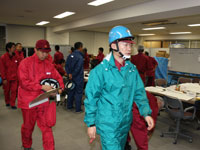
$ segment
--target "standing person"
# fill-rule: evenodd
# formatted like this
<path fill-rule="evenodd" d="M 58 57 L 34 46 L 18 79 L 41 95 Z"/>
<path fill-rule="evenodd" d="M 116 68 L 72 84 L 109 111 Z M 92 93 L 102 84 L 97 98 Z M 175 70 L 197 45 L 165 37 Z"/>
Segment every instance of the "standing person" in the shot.
<path fill-rule="evenodd" d="M 54 62 L 55 64 L 59 64 L 60 60 L 64 59 L 64 57 L 63 53 L 59 51 L 60 49 L 59 45 L 55 45 L 55 49 L 56 53 L 54 55 Z"/>
<path fill-rule="evenodd" d="M 100 47 L 98 52 L 99 52 L 97 56 L 98 62 L 98 64 L 103 61 L 104 57 L 103 51 L 105 50 L 101 47 Z"/>
<path fill-rule="evenodd" d="M 18 81 L 17 75 L 18 61 L 16 56 L 15 55 L 15 44 L 11 42 L 8 42 L 6 45 L 6 50 L 7 52 L 3 55 L 1 57 L 2 65 L 1 74 L 3 82 L 3 87 L 4 91 L 5 101 L 7 107 L 11 106 L 12 109 L 17 109 L 17 107 L 15 105 L 16 97 L 17 93 L 17 89 Z"/>
<path fill-rule="evenodd" d="M 29 103 L 35 99 L 38 96 L 46 91 L 48 91 L 52 89 L 52 87 L 48 85 L 42 85 L 40 84 L 41 80 L 48 78 L 52 78 L 58 81 L 60 85 L 61 88 L 65 88 L 61 77 L 54 67 L 52 63 L 47 60 L 48 54 L 51 50 L 48 41 L 44 40 L 38 40 L 35 47 L 35 54 L 23 60 L 20 64 L 18 71 L 19 80 L 18 99 L 18 107 L 21 108 L 22 113 L 23 117 L 23 123 L 21 128 L 22 144 L 24 148 L 24 150 L 31 150 L 32 140 L 32 134 L 36 122 L 42 133 L 43 145 L 44 150 L 54 150 L 54 140 L 52 131 L 51 127 L 48 126 L 45 120 L 45 115 L 46 115 L 49 104 L 49 102 L 44 103 L 39 105 L 32 108 L 29 108 Z"/>
<path fill-rule="evenodd" d="M 144 86 L 138 72 L 136 68 L 129 60 L 131 53 L 131 49 L 134 37 L 130 33 L 129 29 L 123 26 L 117 26 L 112 28 L 109 34 L 109 44 L 113 51 L 97 66 L 90 72 L 90 76 L 86 88 L 86 98 L 84 102 L 85 110 L 85 116 L 84 121 L 88 127 L 88 135 L 92 142 L 96 137 L 96 132 L 100 135 L 102 147 L 102 150 L 124 150 L 128 132 L 129 132 L 132 121 L 132 105 L 134 101 L 139 108 L 140 113 L 145 119 L 148 125 L 148 130 L 152 129 L 154 125 L 153 120 L 149 115 L 151 115 L 151 110 L 145 93 Z"/>
<path fill-rule="evenodd" d="M 74 52 L 74 47 L 71 47 L 70 52 L 70 54 Z"/>
<path fill-rule="evenodd" d="M 87 48 L 85 48 L 83 49 L 84 55 L 84 69 L 89 69 L 89 66 L 90 60 L 89 56 L 87 52 Z"/>
<path fill-rule="evenodd" d="M 16 47 L 15 54 L 17 58 L 19 65 L 20 63 L 24 58 L 24 55 L 22 49 L 22 44 L 20 43 L 16 43 Z"/>
<path fill-rule="evenodd" d="M 65 68 L 70 80 L 71 80 L 75 83 L 75 87 L 72 91 L 71 89 L 68 96 L 67 109 L 68 109 L 72 110 L 73 106 L 73 101 L 75 97 L 76 112 L 78 113 L 82 112 L 81 107 L 81 103 L 83 91 L 84 83 L 84 77 L 83 60 L 83 55 L 82 51 L 83 49 L 83 44 L 80 42 L 76 42 L 74 45 L 74 49 L 75 49 L 68 57 L 66 63 Z"/>
<path fill-rule="evenodd" d="M 152 67 L 149 63 L 149 60 L 147 56 L 145 56 L 143 52 L 144 52 L 144 46 L 140 45 L 138 47 L 138 54 L 133 56 L 132 55 L 131 61 L 137 68 L 139 72 L 141 78 L 145 86 L 146 76 L 147 71 L 152 69 Z"/>
<path fill-rule="evenodd" d="M 145 50 L 145 54 L 149 59 L 149 63 L 151 64 L 152 68 L 151 70 L 147 71 L 146 75 L 147 77 L 147 84 L 145 85 L 150 86 L 155 86 L 155 71 L 158 64 L 157 61 L 152 57 L 148 55 L 150 54 L 146 51 Z"/>
<path fill-rule="evenodd" d="M 146 125 L 146 123 L 143 117 L 144 116 L 141 116 L 136 104 L 134 102 L 133 107 L 133 123 L 131 125 L 131 132 L 137 147 L 137 150 L 148 150 L 148 141 L 153 133 L 155 127 L 148 131 Z M 150 106 L 151 110 L 152 108 L 152 113 L 151 115 L 154 121 L 154 124 L 156 124 L 157 117 L 159 109 L 158 103 L 156 97 L 154 96 L 150 93 L 146 91 L 147 96 Z M 130 150 L 131 148 L 132 147 L 128 146 L 128 142 L 130 142 L 130 136 L 128 136 L 128 141 L 126 145 L 126 149 L 124 150 Z"/>

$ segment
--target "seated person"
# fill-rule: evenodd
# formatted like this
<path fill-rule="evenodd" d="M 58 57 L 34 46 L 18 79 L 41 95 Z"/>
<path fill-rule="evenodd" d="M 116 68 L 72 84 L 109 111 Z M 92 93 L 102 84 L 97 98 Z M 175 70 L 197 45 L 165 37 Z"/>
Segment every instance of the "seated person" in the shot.
<path fill-rule="evenodd" d="M 67 74 L 63 67 L 65 67 L 65 60 L 63 59 L 61 59 L 58 64 L 54 64 L 54 65 L 56 69 L 60 74 L 62 76 L 67 76 Z"/>

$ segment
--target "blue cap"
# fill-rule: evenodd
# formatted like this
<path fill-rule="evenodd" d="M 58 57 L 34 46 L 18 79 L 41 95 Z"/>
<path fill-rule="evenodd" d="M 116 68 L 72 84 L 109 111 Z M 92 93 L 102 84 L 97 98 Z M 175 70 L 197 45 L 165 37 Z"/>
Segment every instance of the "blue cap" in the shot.
<path fill-rule="evenodd" d="M 130 38 L 132 41 L 134 38 L 131 33 L 129 29 L 123 26 L 117 26 L 113 28 L 112 28 L 110 32 L 109 33 L 109 44 L 113 43 L 114 41 L 122 39 L 126 39 Z"/>

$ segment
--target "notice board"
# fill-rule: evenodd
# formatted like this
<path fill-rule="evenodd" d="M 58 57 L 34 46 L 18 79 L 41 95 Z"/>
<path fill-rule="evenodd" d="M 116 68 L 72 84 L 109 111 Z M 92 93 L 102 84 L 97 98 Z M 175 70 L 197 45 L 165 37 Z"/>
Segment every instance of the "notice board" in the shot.
<path fill-rule="evenodd" d="M 200 49 L 198 48 L 170 48 L 170 58 L 171 64 L 169 70 L 181 72 L 192 73 L 196 74 L 200 74 Z"/>

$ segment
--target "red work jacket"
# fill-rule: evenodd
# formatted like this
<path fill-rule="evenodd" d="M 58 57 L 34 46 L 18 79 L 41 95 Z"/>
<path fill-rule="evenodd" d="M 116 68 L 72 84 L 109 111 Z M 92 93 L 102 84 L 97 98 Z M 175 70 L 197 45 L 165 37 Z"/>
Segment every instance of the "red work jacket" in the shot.
<path fill-rule="evenodd" d="M 62 78 L 55 68 L 53 64 L 47 59 L 43 60 L 44 61 L 40 60 L 36 54 L 34 54 L 34 55 L 23 60 L 20 64 L 18 70 L 19 83 L 18 94 L 18 107 L 24 109 L 28 109 L 29 107 L 29 103 L 35 99 L 38 96 L 43 93 L 42 88 L 41 90 L 42 86 L 40 84 L 41 80 L 48 78 L 52 78 L 58 81 L 60 85 L 61 88 L 64 88 L 64 86 Z"/>
<path fill-rule="evenodd" d="M 131 62 L 135 65 L 136 65 L 137 68 L 140 74 L 144 74 L 153 67 L 149 64 L 149 60 L 147 56 L 142 53 L 138 53 L 138 54 L 131 57 Z"/>
<path fill-rule="evenodd" d="M 146 75 L 149 76 L 155 76 L 155 71 L 156 67 L 158 64 L 156 60 L 152 57 L 148 56 L 149 60 L 150 65 L 151 63 L 152 69 L 148 71 L 147 71 Z"/>
<path fill-rule="evenodd" d="M 62 76 L 64 76 L 66 73 L 62 66 L 60 65 L 62 64 L 54 64 L 54 65 L 56 69 L 60 74 Z"/>
<path fill-rule="evenodd" d="M 54 62 L 55 64 L 59 64 L 60 60 L 63 59 L 64 59 L 63 53 L 62 53 L 59 51 L 57 51 L 54 55 Z"/>
<path fill-rule="evenodd" d="M 1 56 L 0 58 L 0 77 L 1 77 L 3 65 L 1 60 Z"/>
<path fill-rule="evenodd" d="M 85 53 L 84 58 L 84 69 L 89 69 L 89 65 L 90 59 L 87 53 Z"/>
<path fill-rule="evenodd" d="M 99 64 L 101 61 L 103 61 L 104 57 L 104 54 L 103 53 L 99 53 L 97 57 L 98 61 Z"/>
<path fill-rule="evenodd" d="M 5 54 L 1 56 L 1 60 L 2 64 L 1 69 L 1 75 L 3 80 L 7 80 L 9 81 L 13 80 L 17 80 L 17 75 L 18 61 L 16 56 L 10 56 L 10 55 L 7 51 Z"/>
<path fill-rule="evenodd" d="M 16 50 L 15 49 L 15 54 L 17 58 L 19 64 L 24 58 L 24 55 L 22 51 L 20 52 Z"/>
<path fill-rule="evenodd" d="M 47 59 L 47 60 L 52 63 L 53 63 L 53 59 L 51 55 L 49 53 Z"/>

